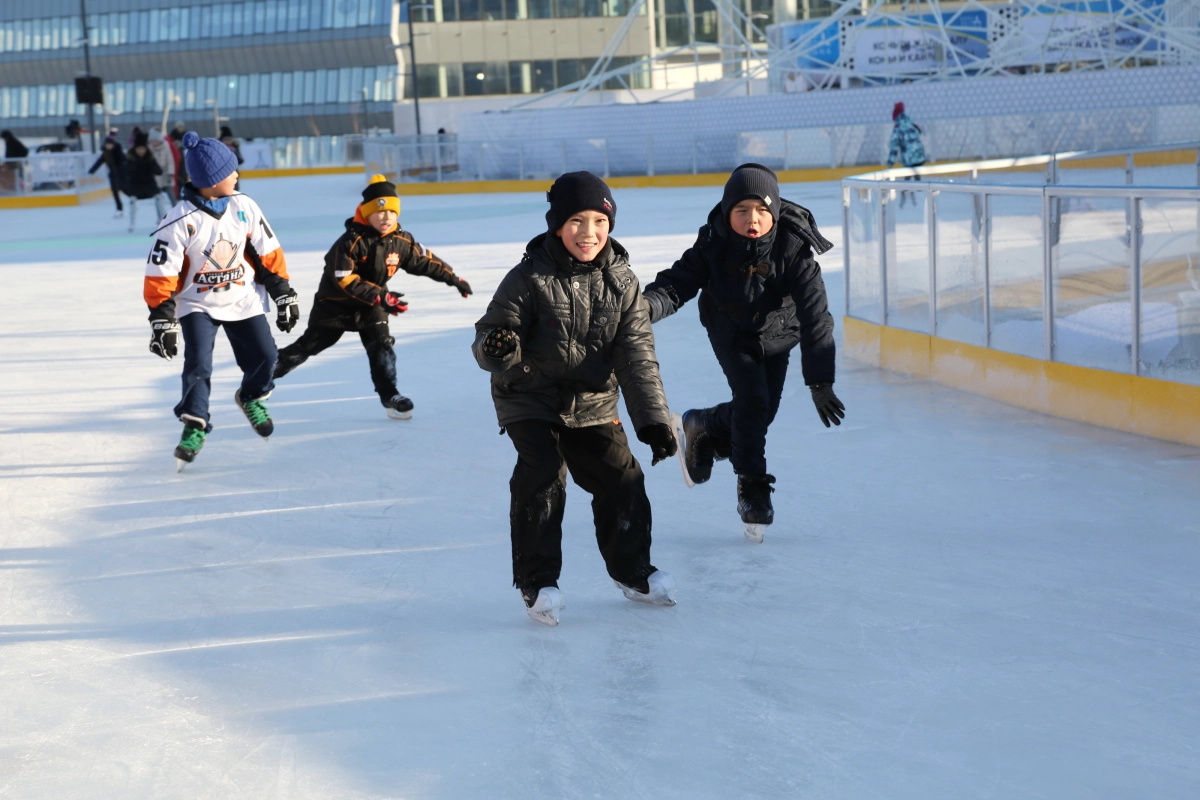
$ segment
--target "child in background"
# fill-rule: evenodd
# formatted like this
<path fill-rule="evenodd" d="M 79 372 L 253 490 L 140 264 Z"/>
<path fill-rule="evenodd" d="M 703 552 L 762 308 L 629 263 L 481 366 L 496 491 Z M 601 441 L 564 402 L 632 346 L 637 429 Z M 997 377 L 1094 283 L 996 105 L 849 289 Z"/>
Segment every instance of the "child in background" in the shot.
<path fill-rule="evenodd" d="M 273 431 L 273 423 L 264 404 L 273 389 L 272 375 L 277 351 L 265 314 L 270 297 L 277 309 L 276 327 L 290 332 L 300 318 L 296 294 L 290 287 L 283 251 L 256 202 L 234 190 L 238 177 L 234 155 L 223 143 L 188 132 L 184 138 L 190 182 L 183 187 L 183 198 L 167 216 L 147 259 L 144 295 L 150 311 L 152 329 L 151 352 L 169 360 L 177 354 L 180 332 L 184 341 L 183 397 L 173 411 L 185 426 L 175 454 L 180 470 L 195 459 L 212 427 L 209 412 L 213 350 L 218 329 L 224 329 L 244 378 L 233 398 L 256 432 L 266 439 Z"/>
<path fill-rule="evenodd" d="M 608 235 L 615 223 L 616 206 L 608 186 L 591 172 L 575 172 L 560 176 L 548 192 L 547 230 L 529 242 L 523 260 L 506 275 L 477 326 L 473 351 L 479 365 L 491 374 L 491 391 L 502 433 L 507 430 L 519 457 L 510 482 L 513 580 L 533 621 L 556 626 L 563 603 L 558 584 L 562 563 L 561 545 L 567 471 L 591 495 L 597 543 L 611 577 L 628 599 L 658 605 L 674 605 L 672 577 L 650 564 L 651 512 L 641 467 L 632 454 L 616 408 L 621 389 L 637 437 L 652 448 L 654 465 L 677 451 L 656 358 L 649 314 L 623 247 Z"/>
<path fill-rule="evenodd" d="M 129 152 L 125 168 L 126 193 L 131 197 L 128 231 L 134 232 L 139 201 L 155 199 L 161 196 L 159 180 L 163 170 L 155 156 L 149 149 L 147 134 L 139 131 L 134 140 L 134 145 Z M 156 214 L 155 220 L 161 220 L 166 212 Z M 156 213 L 160 202 L 156 200 Z"/>
<path fill-rule="evenodd" d="M 774 521 L 770 496 L 775 478 L 767 472 L 765 453 L 767 431 L 779 408 L 791 350 L 799 343 L 803 373 L 822 423 L 839 425 L 845 409 L 833 391 L 835 364 L 834 330 L 819 265 L 814 258 L 833 247 L 819 232 L 809 210 L 780 198 L 776 174 L 764 165 L 745 164 L 734 170 L 725 186 L 722 199 L 711 212 L 695 243 L 672 267 L 659 273 L 644 291 L 653 323 L 663 320 L 700 293 L 699 315 L 732 392 L 732 400 L 707 409 L 691 409 L 682 415 L 684 467 L 693 483 L 709 480 L 715 458 L 729 458 L 737 476 L 738 509 L 748 540 L 761 543 L 765 527 Z"/>
<path fill-rule="evenodd" d="M 297 341 L 281 350 L 273 377 L 280 379 L 309 358 L 335 344 L 345 332 L 356 331 L 366 351 L 374 387 L 391 419 L 411 419 L 413 402 L 398 391 L 394 342 L 389 330 L 388 317 L 408 310 L 402 294 L 389 291 L 386 284 L 398 270 L 431 278 L 457 289 L 464 298 L 472 293 L 469 284 L 454 273 L 451 267 L 417 242 L 399 226 L 400 200 L 395 186 L 382 175 L 372 176 L 353 217 L 345 222 L 346 230 L 325 256 L 325 267 L 306 329 Z"/>

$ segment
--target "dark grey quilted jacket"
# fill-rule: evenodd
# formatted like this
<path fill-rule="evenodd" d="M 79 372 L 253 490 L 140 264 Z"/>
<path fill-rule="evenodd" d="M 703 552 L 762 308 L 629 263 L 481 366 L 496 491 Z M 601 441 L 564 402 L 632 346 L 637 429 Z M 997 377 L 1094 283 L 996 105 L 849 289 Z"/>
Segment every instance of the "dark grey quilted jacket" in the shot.
<path fill-rule="evenodd" d="M 491 373 L 491 388 L 500 426 L 527 419 L 540 419 L 574 428 L 617 421 L 619 389 L 625 391 L 627 408 L 635 431 L 655 423 L 671 424 L 656 358 L 648 307 L 641 294 L 636 277 L 629 268 L 627 251 L 612 238 L 593 262 L 581 263 L 572 259 L 559 239 L 543 233 L 528 244 L 523 260 L 502 280 L 484 316 L 477 323 L 473 351 L 480 366 Z M 487 334 L 496 327 L 507 327 L 519 333 L 520 347 L 504 359 L 492 359 L 483 354 L 482 343 Z"/>

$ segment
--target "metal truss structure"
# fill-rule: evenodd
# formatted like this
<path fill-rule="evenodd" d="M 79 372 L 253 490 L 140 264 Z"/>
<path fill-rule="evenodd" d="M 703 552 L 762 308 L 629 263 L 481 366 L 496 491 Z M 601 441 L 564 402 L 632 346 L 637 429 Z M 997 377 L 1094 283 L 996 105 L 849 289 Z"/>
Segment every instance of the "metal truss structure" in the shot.
<path fill-rule="evenodd" d="M 1200 64 L 1200 0 L 1074 0 L 1070 2 L 1015 0 L 1005 3 L 955 2 L 944 7 L 940 0 L 902 0 L 896 4 L 877 0 L 844 0 L 832 15 L 820 19 L 781 23 L 762 31 L 733 0 L 714 0 L 725 34 L 720 45 L 690 43 L 619 68 L 611 68 L 612 59 L 646 1 L 638 0 L 586 77 L 578 82 L 515 104 L 512 108 L 540 105 L 573 105 L 586 93 L 616 83 L 629 89 L 629 77 L 698 55 L 700 47 L 718 49 L 728 78 L 714 95 L 743 94 L 749 81 L 767 78 L 772 92 L 806 91 L 902 83 L 966 79 L 1033 72 L 1119 69 L 1138 66 Z M 754 43 L 755 38 L 768 40 L 769 47 Z"/>

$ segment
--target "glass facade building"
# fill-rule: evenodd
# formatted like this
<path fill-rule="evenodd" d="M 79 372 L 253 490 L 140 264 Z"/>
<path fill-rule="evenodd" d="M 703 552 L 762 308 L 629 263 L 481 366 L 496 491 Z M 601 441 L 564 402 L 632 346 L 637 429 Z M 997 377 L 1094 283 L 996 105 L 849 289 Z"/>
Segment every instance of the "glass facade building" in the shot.
<path fill-rule="evenodd" d="M 167 104 L 171 104 L 169 124 L 181 121 L 205 134 L 220 121 L 242 137 L 336 136 L 392 126 L 392 106 L 402 83 L 399 55 L 400 7 L 392 0 L 247 0 L 240 2 L 193 0 L 87 0 L 91 73 L 105 79 L 105 106 L 97 109 L 97 127 L 104 116 L 122 129 L 161 123 Z M 75 102 L 74 79 L 84 72 L 83 28 L 79 0 L 6 0 L 0 4 L 0 121 L 19 136 L 58 136 L 71 118 L 86 123 L 87 108 Z"/>

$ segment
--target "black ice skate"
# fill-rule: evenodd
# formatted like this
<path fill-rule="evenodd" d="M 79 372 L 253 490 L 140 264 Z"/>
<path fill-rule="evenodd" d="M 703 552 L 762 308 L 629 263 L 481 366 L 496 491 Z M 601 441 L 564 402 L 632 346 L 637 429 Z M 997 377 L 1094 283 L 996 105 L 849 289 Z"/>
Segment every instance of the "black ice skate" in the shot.
<path fill-rule="evenodd" d="M 687 477 L 692 485 L 706 482 L 710 479 L 715 458 L 715 440 L 705 427 L 705 411 L 697 409 L 692 409 L 685 412 L 682 416 L 677 418 L 677 433 L 681 446 L 679 452 Z"/>
<path fill-rule="evenodd" d="M 773 510 L 770 495 L 774 490 L 771 486 L 775 481 L 774 475 L 739 475 L 737 487 L 738 499 L 738 511 L 745 526 L 745 538 L 754 543 L 762 543 L 765 527 L 773 523 Z"/>
<path fill-rule="evenodd" d="M 173 452 L 177 462 L 177 472 L 182 472 L 186 465 L 192 463 L 204 444 L 207 424 L 204 420 L 184 413 L 181 418 L 185 426 L 179 443 Z"/>
<path fill-rule="evenodd" d="M 651 575 L 634 585 L 627 585 L 614 580 L 615 584 L 620 588 L 625 597 L 634 601 L 653 605 L 668 606 L 674 606 L 676 602 L 673 595 L 674 583 L 672 576 L 661 570 L 656 569 Z"/>
<path fill-rule="evenodd" d="M 411 419 L 414 406 L 413 402 L 408 398 L 400 394 L 397 394 L 389 400 L 383 403 L 389 418 L 400 420 L 407 420 Z"/>
<path fill-rule="evenodd" d="M 269 395 L 254 400 L 242 401 L 240 387 L 235 393 L 235 402 L 245 415 L 257 434 L 266 439 L 273 433 L 273 423 L 268 413 L 264 402 Z"/>

